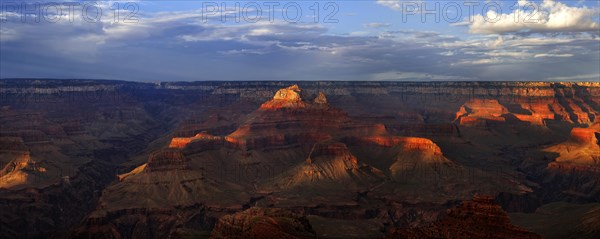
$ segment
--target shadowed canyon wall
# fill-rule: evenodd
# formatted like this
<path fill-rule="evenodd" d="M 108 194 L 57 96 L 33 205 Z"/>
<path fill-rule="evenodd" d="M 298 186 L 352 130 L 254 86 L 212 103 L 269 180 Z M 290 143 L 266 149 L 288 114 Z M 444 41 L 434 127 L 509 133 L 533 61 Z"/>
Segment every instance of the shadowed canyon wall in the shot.
<path fill-rule="evenodd" d="M 485 211 L 499 223 L 484 226 L 500 235 L 517 232 L 524 237 L 536 238 L 535 234 L 511 225 L 504 211 L 530 213 L 551 202 L 594 203 L 600 202 L 600 118 L 600 83 L 496 82 L 300 82 L 296 85 L 288 82 L 174 82 L 150 84 L 119 81 L 84 80 L 0 79 L 0 237 L 71 237 L 140 238 L 227 237 L 231 228 L 255 235 L 268 232 L 292 238 L 319 237 L 374 237 L 408 235 L 448 236 L 476 223 L 469 212 Z M 348 234 L 332 230 L 336 225 L 345 225 Z M 358 229 L 369 224 L 369 234 Z"/>

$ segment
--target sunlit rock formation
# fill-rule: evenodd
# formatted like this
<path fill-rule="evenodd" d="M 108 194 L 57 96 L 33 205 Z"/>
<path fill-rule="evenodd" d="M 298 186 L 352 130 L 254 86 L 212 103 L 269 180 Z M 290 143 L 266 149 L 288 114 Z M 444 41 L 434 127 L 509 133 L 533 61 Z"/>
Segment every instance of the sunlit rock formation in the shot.
<path fill-rule="evenodd" d="M 492 100 L 472 99 L 464 104 L 456 114 L 456 118 L 460 123 L 461 125 L 476 126 L 485 126 L 489 124 L 500 122 L 504 122 L 506 120 L 501 116 L 509 111 L 496 100 Z"/>
<path fill-rule="evenodd" d="M 328 103 L 327 100 L 326 96 L 323 92 L 319 92 L 317 96 L 314 100 L 315 105 L 316 104 L 325 105 Z"/>
<path fill-rule="evenodd" d="M 555 194 L 570 198 L 585 198 L 589 200 L 600 200 L 600 187 L 595 185 L 600 185 L 600 146 L 599 142 L 600 130 L 600 124 L 597 123 L 587 128 L 573 128 L 570 134 L 571 138 L 565 142 L 546 148 L 543 150 L 557 156 L 554 160 L 548 163 L 542 177 L 547 184 L 562 190 L 560 194 Z"/>
<path fill-rule="evenodd" d="M 273 110 L 285 108 L 302 108 L 306 107 L 306 103 L 302 101 L 300 94 L 301 90 L 296 84 L 292 86 L 278 90 L 271 101 L 269 101 L 261 105 L 260 109 L 265 110 Z"/>
<path fill-rule="evenodd" d="M 598 138 L 600 134 L 600 124 L 596 124 L 588 128 L 573 128 L 570 133 L 570 139 L 566 142 L 544 149 L 547 151 L 556 153 L 560 156 L 556 157 L 556 162 L 550 164 L 549 167 L 562 167 L 558 165 L 574 164 L 572 165 L 590 166 L 595 167 L 600 173 L 600 146 Z"/>
<path fill-rule="evenodd" d="M 441 156 L 442 152 L 440 148 L 433 142 L 429 139 L 423 138 L 409 137 L 387 136 L 372 136 L 368 137 L 364 137 L 357 140 L 362 143 L 375 145 L 385 147 L 390 147 L 399 146 L 405 151 L 412 151 L 421 152 L 432 155 Z"/>
<path fill-rule="evenodd" d="M 43 178 L 40 175 L 45 173 L 46 169 L 31 158 L 30 152 L 25 145 L 22 139 L 17 137 L 0 137 L 0 146 L 3 146 L 0 150 L 0 162 L 7 162 L 3 168 L 0 168 L 0 188 L 9 188 L 17 186 L 27 185 L 29 183 L 33 183 L 34 180 Z"/>

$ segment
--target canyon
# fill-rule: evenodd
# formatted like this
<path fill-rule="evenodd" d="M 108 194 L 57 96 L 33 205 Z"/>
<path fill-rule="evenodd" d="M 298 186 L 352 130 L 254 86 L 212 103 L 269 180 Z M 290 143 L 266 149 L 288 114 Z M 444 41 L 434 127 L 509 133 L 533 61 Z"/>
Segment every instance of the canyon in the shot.
<path fill-rule="evenodd" d="M 600 234 L 597 205 L 600 201 L 600 82 L 315 82 L 176 82 L 146 83 L 100 80 L 1 79 L 0 88 L 0 238 L 391 238 L 559 238 L 571 232 L 583 238 L 597 238 Z M 536 224 L 535 220 L 551 225 L 574 224 L 561 231 Z M 580 208 L 581 212 L 571 214 L 562 208 Z M 549 211 L 559 216 L 547 217 Z"/>

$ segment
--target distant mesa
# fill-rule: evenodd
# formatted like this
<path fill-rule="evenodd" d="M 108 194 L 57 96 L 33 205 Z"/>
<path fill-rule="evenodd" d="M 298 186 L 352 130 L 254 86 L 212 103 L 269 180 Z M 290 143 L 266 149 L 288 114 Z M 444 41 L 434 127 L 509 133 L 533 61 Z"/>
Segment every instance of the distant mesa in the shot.
<path fill-rule="evenodd" d="M 359 140 L 364 143 L 369 144 L 373 144 L 378 146 L 387 147 L 400 146 L 405 151 L 415 151 L 431 153 L 435 155 L 442 155 L 442 152 L 438 145 L 429 139 L 425 138 L 411 137 L 389 136 L 372 136 L 368 137 L 364 137 Z"/>
<path fill-rule="evenodd" d="M 206 144 L 210 144 L 210 142 L 216 142 L 221 141 L 224 139 L 222 137 L 210 135 L 206 131 L 202 131 L 204 132 L 199 133 L 192 137 L 176 137 L 172 139 L 169 145 L 169 148 L 185 149 L 184 148 L 194 142 L 196 146 L 202 144 L 202 142 L 206 142 Z"/>
<path fill-rule="evenodd" d="M 299 94 L 301 90 L 297 84 L 291 86 L 277 91 L 273 98 L 275 100 L 295 101 L 301 101 L 301 98 Z"/>
<path fill-rule="evenodd" d="M 593 110 L 593 106 L 587 105 L 585 101 L 576 102 L 575 100 L 568 98 L 558 98 L 561 100 L 541 99 L 535 102 L 525 101 L 518 99 L 511 99 L 502 103 L 495 99 L 471 99 L 464 103 L 455 114 L 455 121 L 464 126 L 485 127 L 506 123 L 525 122 L 531 125 L 544 126 L 546 120 L 553 120 L 590 125 L 595 117 Z"/>
<path fill-rule="evenodd" d="M 331 107 L 327 104 L 327 100 L 325 94 L 321 93 L 315 98 L 314 103 L 303 101 L 298 93 L 302 90 L 296 85 L 278 90 L 272 99 L 265 103 L 256 111 L 249 115 L 247 121 L 242 124 L 232 133 L 224 137 L 226 146 L 248 150 L 257 149 L 279 148 L 294 147 L 298 145 L 311 145 L 317 142 L 331 138 L 331 135 L 337 133 L 341 127 L 351 125 L 351 121 L 345 112 Z"/>
<path fill-rule="evenodd" d="M 303 102 L 300 95 L 301 89 L 296 84 L 292 86 L 278 90 L 274 95 L 273 99 L 263 104 L 259 109 L 269 110 L 273 110 L 285 108 L 303 108 L 308 105 L 304 102 Z"/>
<path fill-rule="evenodd" d="M 317 104 L 321 104 L 321 105 L 329 103 L 327 101 L 326 95 L 322 92 L 319 92 L 317 96 L 314 100 L 314 103 Z"/>
<path fill-rule="evenodd" d="M 471 99 L 464 104 L 461 108 L 459 112 L 466 114 L 470 116 L 489 117 L 500 117 L 504 114 L 508 113 L 508 110 L 497 101 L 499 100 L 491 99 Z"/>
<path fill-rule="evenodd" d="M 323 92 L 319 92 L 314 100 L 312 104 L 309 102 L 303 101 L 300 94 L 302 90 L 298 85 L 292 85 L 292 86 L 278 90 L 270 101 L 266 102 L 261 105 L 260 109 L 265 110 L 292 109 L 300 109 L 310 107 L 314 107 L 321 108 L 328 105 L 327 98 Z"/>
<path fill-rule="evenodd" d="M 459 110 L 456 114 L 456 119 L 461 125 L 472 126 L 486 126 L 490 124 L 497 123 L 501 123 L 507 121 L 501 116 L 509 112 L 506 108 L 499 103 L 498 100 L 478 99 L 471 99 L 461 106 Z"/>

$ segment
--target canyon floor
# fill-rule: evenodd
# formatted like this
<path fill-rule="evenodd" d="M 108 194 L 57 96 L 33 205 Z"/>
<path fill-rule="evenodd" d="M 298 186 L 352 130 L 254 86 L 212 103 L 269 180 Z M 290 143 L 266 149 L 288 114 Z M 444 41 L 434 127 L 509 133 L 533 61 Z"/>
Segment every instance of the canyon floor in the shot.
<path fill-rule="evenodd" d="M 600 82 L 309 82 L 181 82 L 145 83 L 99 80 L 1 79 L 0 87 L 0 238 L 600 238 Z"/>

